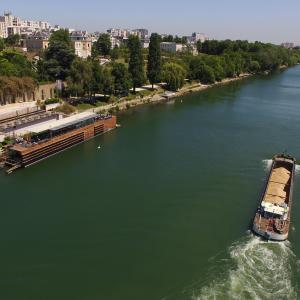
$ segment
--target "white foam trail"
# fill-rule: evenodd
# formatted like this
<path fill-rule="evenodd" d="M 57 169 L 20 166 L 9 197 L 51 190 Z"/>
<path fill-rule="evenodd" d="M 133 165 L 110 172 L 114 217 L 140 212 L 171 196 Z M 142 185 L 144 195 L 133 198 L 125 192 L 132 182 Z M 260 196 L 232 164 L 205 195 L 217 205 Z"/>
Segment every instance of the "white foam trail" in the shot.
<path fill-rule="evenodd" d="M 269 171 L 272 165 L 273 160 L 272 162 L 272 160 L 269 160 L 265 159 L 267 160 L 262 160 L 263 166 L 265 171 Z M 300 165 L 296 165 L 295 172 L 296 170 L 296 175 L 300 174 Z"/>
<path fill-rule="evenodd" d="M 273 161 L 271 160 L 264 160 L 262 161 L 263 165 L 265 171 L 269 171 L 271 168 Z"/>
<path fill-rule="evenodd" d="M 300 174 L 300 165 L 296 165 L 295 172 L 296 170 L 296 175 Z"/>
<path fill-rule="evenodd" d="M 216 277 L 210 284 L 199 288 L 198 292 L 194 291 L 194 296 L 190 297 L 194 300 L 219 299 L 290 299 L 297 299 L 297 288 L 294 282 L 294 274 L 300 266 L 290 247 L 289 242 L 280 243 L 270 242 L 264 242 L 259 238 L 251 235 L 245 239 L 234 244 L 228 249 L 230 257 L 227 271 L 218 279 L 220 275 L 215 273 Z"/>

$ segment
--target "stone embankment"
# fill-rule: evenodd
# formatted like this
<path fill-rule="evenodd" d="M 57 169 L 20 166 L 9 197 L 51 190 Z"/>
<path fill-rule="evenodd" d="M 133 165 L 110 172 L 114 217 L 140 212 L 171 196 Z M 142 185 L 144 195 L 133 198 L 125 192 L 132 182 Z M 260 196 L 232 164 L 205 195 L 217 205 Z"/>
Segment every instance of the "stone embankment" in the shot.
<path fill-rule="evenodd" d="M 252 75 L 247 73 L 246 74 L 242 74 L 238 77 L 234 78 L 229 78 L 225 79 L 220 82 L 217 82 L 213 84 L 205 85 L 199 83 L 195 84 L 186 85 L 181 89 L 176 92 L 170 92 L 169 96 L 166 96 L 166 93 L 159 94 L 154 92 L 153 94 L 143 97 L 139 96 L 135 99 L 129 100 L 120 99 L 119 101 L 109 104 L 98 107 L 99 108 L 90 109 L 90 111 L 99 112 L 105 112 L 113 110 L 122 111 L 140 105 L 152 103 L 156 103 L 170 100 L 172 98 L 176 98 L 188 94 L 192 92 L 197 92 L 211 88 L 215 86 L 219 86 L 243 79 Z"/>

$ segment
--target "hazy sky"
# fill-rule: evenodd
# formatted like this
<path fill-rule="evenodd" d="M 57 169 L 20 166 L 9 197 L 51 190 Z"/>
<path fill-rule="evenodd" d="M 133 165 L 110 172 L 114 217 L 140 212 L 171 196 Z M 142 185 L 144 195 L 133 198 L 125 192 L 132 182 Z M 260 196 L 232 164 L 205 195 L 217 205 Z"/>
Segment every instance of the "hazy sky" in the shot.
<path fill-rule="evenodd" d="M 28 19 L 46 20 L 53 24 L 57 24 L 67 27 L 92 31 L 103 31 L 111 27 L 139 28 L 143 27 L 148 28 L 151 32 L 168 33 L 183 35 L 190 35 L 193 31 L 206 33 L 209 37 L 219 39 L 243 39 L 267 41 L 278 43 L 285 41 L 291 41 L 300 44 L 300 0 L 172 0 L 126 0 L 48 0 L 0 0 L 0 11 L 9 10 L 15 15 Z"/>

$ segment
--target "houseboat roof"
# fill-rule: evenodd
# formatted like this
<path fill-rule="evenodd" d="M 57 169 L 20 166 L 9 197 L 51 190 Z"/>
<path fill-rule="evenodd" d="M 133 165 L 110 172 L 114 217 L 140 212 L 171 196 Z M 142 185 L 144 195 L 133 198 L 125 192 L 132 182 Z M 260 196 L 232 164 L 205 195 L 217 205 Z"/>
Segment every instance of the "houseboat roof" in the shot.
<path fill-rule="evenodd" d="M 83 121 L 93 118 L 97 116 L 97 114 L 92 112 L 83 112 L 72 116 L 57 120 L 52 120 L 37 124 L 26 127 L 23 128 L 16 131 L 15 134 L 19 135 L 20 136 L 30 133 L 40 133 L 45 131 L 50 130 L 54 131 L 77 123 Z"/>

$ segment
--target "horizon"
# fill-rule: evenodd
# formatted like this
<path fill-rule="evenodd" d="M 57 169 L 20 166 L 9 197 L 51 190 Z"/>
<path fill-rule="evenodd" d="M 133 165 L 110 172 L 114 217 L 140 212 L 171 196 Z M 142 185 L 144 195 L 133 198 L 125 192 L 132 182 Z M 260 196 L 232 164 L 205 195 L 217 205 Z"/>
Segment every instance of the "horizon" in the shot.
<path fill-rule="evenodd" d="M 23 19 L 47 21 L 53 25 L 59 25 L 63 27 L 92 32 L 98 31 L 103 32 L 110 28 L 126 28 L 130 29 L 141 28 L 146 28 L 151 32 L 157 32 L 161 34 L 170 34 L 182 36 L 187 36 L 195 32 L 203 32 L 211 39 L 221 40 L 225 39 L 270 42 L 276 44 L 290 42 L 300 45 L 300 36 L 296 33 L 297 23 L 297 13 L 300 8 L 300 4 L 295 0 L 290 0 L 288 6 L 277 0 L 271 0 L 266 3 L 261 3 L 257 0 L 243 4 L 236 0 L 230 0 L 225 3 L 218 0 L 197 2 L 193 0 L 183 3 L 172 3 L 168 0 L 163 3 L 153 0 L 150 7 L 145 1 L 139 2 L 135 0 L 126 3 L 116 0 L 112 6 L 107 3 L 98 3 L 94 0 L 87 0 L 83 3 L 77 3 L 67 0 L 63 3 L 57 0 L 53 0 L 49 3 L 36 4 L 34 0 L 28 0 L 25 8 L 21 0 L 12 2 L 5 0 L 0 5 L 1 14 L 5 11 L 11 11 L 13 15 L 17 16 Z M 65 13 L 71 6 L 72 14 Z"/>

